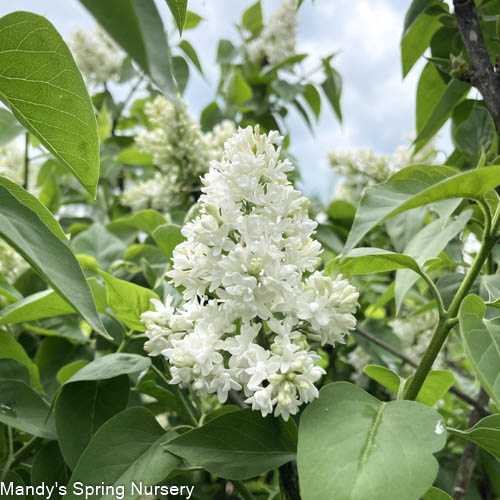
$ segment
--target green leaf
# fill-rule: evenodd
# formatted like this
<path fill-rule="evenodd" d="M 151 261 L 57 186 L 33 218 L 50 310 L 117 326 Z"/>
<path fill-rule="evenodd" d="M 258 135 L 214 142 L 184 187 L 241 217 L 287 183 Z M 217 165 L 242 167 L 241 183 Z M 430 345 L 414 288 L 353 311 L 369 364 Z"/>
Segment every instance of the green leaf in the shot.
<path fill-rule="evenodd" d="M 262 9 L 260 0 L 258 0 L 255 4 L 251 5 L 243 14 L 242 19 L 242 26 L 246 29 L 252 33 L 257 33 L 263 26 L 263 22 Z"/>
<path fill-rule="evenodd" d="M 452 499 L 447 493 L 442 490 L 435 487 L 431 487 L 422 498 L 422 500 L 452 500 Z"/>
<path fill-rule="evenodd" d="M 84 360 L 79 360 L 70 363 L 62 367 L 57 373 L 56 378 L 58 382 L 62 385 L 66 383 L 73 375 L 89 363 L 88 361 Z"/>
<path fill-rule="evenodd" d="M 172 58 L 172 62 L 175 79 L 177 83 L 178 88 L 181 95 L 183 94 L 186 88 L 189 78 L 189 67 L 185 59 L 181 56 L 175 56 Z"/>
<path fill-rule="evenodd" d="M 497 306 L 500 305 L 500 275 L 496 274 L 492 275 L 485 275 L 481 276 L 480 288 L 481 292 L 481 296 L 487 301 L 488 305 L 493 305 Z"/>
<path fill-rule="evenodd" d="M 203 20 L 203 18 L 197 14 L 191 11 L 187 11 L 186 16 L 186 18 L 184 26 L 184 30 L 192 29 L 197 27 L 199 23 Z"/>
<path fill-rule="evenodd" d="M 310 83 L 307 83 L 302 94 L 307 103 L 317 119 L 319 119 L 321 108 L 321 99 L 320 95 L 318 91 L 314 85 Z"/>
<path fill-rule="evenodd" d="M 396 373 L 389 369 L 385 367 L 377 365 L 366 365 L 363 369 L 364 373 L 369 377 L 377 382 L 384 387 L 388 389 L 393 393 L 398 394 L 401 383 L 401 378 Z"/>
<path fill-rule="evenodd" d="M 7 494 L 3 496 L 3 500 L 24 500 L 26 497 L 24 493 L 25 489 L 25 484 L 23 480 L 16 472 L 8 471 L 3 482 L 9 487 L 12 483 L 13 490 L 11 495 L 9 489 Z M 18 492 L 24 492 L 20 494 L 16 493 L 16 488 L 19 488 Z"/>
<path fill-rule="evenodd" d="M 479 156 L 481 150 L 487 152 L 491 149 L 496 137 L 496 131 L 494 122 L 488 110 L 483 107 L 476 106 L 472 110 L 469 116 L 459 124 L 454 133 L 454 143 L 458 150 L 470 158 L 475 161 Z"/>
<path fill-rule="evenodd" d="M 66 383 L 66 385 L 72 383 L 82 381 L 91 381 L 111 379 L 120 375 L 135 373 L 148 369 L 152 363 L 149 357 L 135 354 L 123 353 L 113 353 L 97 359 L 86 365 L 74 374 Z"/>
<path fill-rule="evenodd" d="M 31 385 L 37 390 L 41 392 L 42 390 L 40 383 L 38 368 L 29 357 L 22 346 L 7 332 L 0 330 L 0 359 L 12 359 L 24 365 L 28 370 L 30 375 Z"/>
<path fill-rule="evenodd" d="M 471 428 L 465 431 L 454 429 L 449 429 L 450 433 L 460 436 L 478 445 L 500 460 L 500 414 L 494 414 L 484 418 L 477 423 Z"/>
<path fill-rule="evenodd" d="M 30 378 L 30 374 L 27 367 L 19 362 L 9 358 L 0 359 L 0 379 L 8 379 L 19 380 L 23 382 L 28 385 L 31 383 Z"/>
<path fill-rule="evenodd" d="M 0 146 L 3 146 L 11 141 L 23 132 L 23 128 L 8 109 L 0 108 Z"/>
<path fill-rule="evenodd" d="M 82 381 L 66 384 L 57 398 L 55 409 L 55 420 L 58 439 L 64 459 L 70 468 L 74 469 L 80 456 L 97 430 L 109 419 L 124 409 L 127 405 L 129 394 L 129 379 L 125 374 L 110 379 L 94 381 Z"/>
<path fill-rule="evenodd" d="M 173 72 L 166 32 L 157 9 L 153 0 L 143 0 L 139 1 L 129 0 L 79 0 L 115 40 L 151 79 L 156 86 L 172 101 L 177 103 L 177 88 L 173 76 Z"/>
<path fill-rule="evenodd" d="M 24 298 L 0 311 L 0 324 L 18 323 L 37 320 L 43 318 L 68 314 L 75 313 L 75 309 L 67 302 L 55 292 L 51 290 L 45 290 Z"/>
<path fill-rule="evenodd" d="M 470 89 L 470 85 L 460 80 L 452 79 L 448 84 L 442 96 L 433 109 L 419 132 L 415 141 L 415 152 L 419 151 L 441 128 L 449 118 L 451 113 L 457 104 L 466 96 Z"/>
<path fill-rule="evenodd" d="M 201 64 L 197 54 L 195 50 L 191 44 L 186 40 L 182 40 L 179 44 L 179 47 L 186 55 L 191 61 L 200 73 L 203 76 L 203 72 Z"/>
<path fill-rule="evenodd" d="M 420 76 L 417 87 L 416 100 L 416 131 L 417 135 L 421 132 L 441 99 L 446 89 L 446 85 L 435 66 L 429 62 L 424 68 Z"/>
<path fill-rule="evenodd" d="M 158 226 L 165 225 L 167 222 L 165 218 L 161 213 L 151 209 L 145 209 L 127 217 L 115 219 L 113 222 L 108 225 L 108 229 L 118 228 L 123 225 L 137 228 L 152 235 L 155 230 Z"/>
<path fill-rule="evenodd" d="M 98 430 L 80 458 L 68 485 L 68 493 L 64 498 L 68 500 L 80 500 L 73 490 L 73 485 L 77 482 L 88 484 L 123 485 L 125 489 L 124 500 L 136 499 L 137 495 L 132 495 L 131 488 L 131 483 L 139 478 L 146 485 L 154 485 L 164 480 L 178 465 L 179 459 L 164 449 L 164 445 L 172 436 L 165 433 L 152 414 L 144 408 L 137 407 L 127 409 L 109 420 Z M 91 495 L 89 499 L 104 498 L 100 495 Z"/>
<path fill-rule="evenodd" d="M 481 385 L 498 407 L 500 407 L 500 358 L 500 317 L 490 320 L 484 319 L 486 307 L 482 299 L 476 295 L 470 294 L 462 301 L 459 312 L 460 334 L 462 345 Z"/>
<path fill-rule="evenodd" d="M 71 245 L 75 254 L 85 254 L 94 257 L 98 262 L 102 269 L 108 269 L 115 260 L 122 258 L 127 246 L 120 239 L 110 232 L 103 226 L 95 222 L 89 229 L 81 232 L 72 240 Z"/>
<path fill-rule="evenodd" d="M 7 189 L 19 202 L 36 213 L 40 220 L 60 239 L 67 242 L 66 236 L 58 221 L 54 217 L 50 211 L 33 195 L 19 185 L 0 175 L 0 185 Z"/>
<path fill-rule="evenodd" d="M 243 103 L 249 100 L 252 96 L 252 90 L 246 81 L 241 71 L 237 69 L 234 69 L 229 76 L 227 81 L 226 90 L 225 88 L 227 102 L 231 105 L 238 105 Z"/>
<path fill-rule="evenodd" d="M 429 489 L 437 475 L 438 463 L 432 454 L 440 450 L 446 443 L 445 427 L 441 416 L 432 409 L 415 402 L 401 400 L 382 403 L 358 387 L 345 382 L 327 384 L 321 389 L 319 398 L 313 401 L 302 414 L 300 423 L 297 459 L 302 498 L 306 500 L 322 500 L 328 498 L 356 500 L 396 498 L 400 500 L 417 500 Z"/>
<path fill-rule="evenodd" d="M 146 327 L 140 321 L 142 313 L 152 308 L 151 299 L 160 300 L 157 294 L 151 290 L 127 281 L 119 279 L 103 271 L 99 271 L 105 282 L 107 299 L 109 306 L 118 319 L 124 322 L 127 327 L 134 330 L 141 331 L 145 331 Z"/>
<path fill-rule="evenodd" d="M 185 239 L 181 232 L 181 227 L 176 225 L 170 224 L 165 224 L 155 229 L 152 235 L 158 246 L 165 254 L 169 260 L 172 258 L 173 252 L 176 246 L 184 241 Z"/>
<path fill-rule="evenodd" d="M 238 56 L 239 51 L 230 40 L 225 39 L 221 39 L 219 42 L 217 52 L 216 62 L 220 64 L 226 63 L 230 63 Z"/>
<path fill-rule="evenodd" d="M 67 472 L 66 466 L 57 442 L 53 441 L 43 446 L 37 453 L 34 458 L 31 473 L 31 482 L 33 486 L 39 486 L 43 485 L 47 488 L 56 486 L 50 497 L 51 500 L 58 500 L 63 497 L 59 494 L 58 486 L 66 484 L 69 478 Z M 35 498 L 41 500 L 45 496 L 36 496 Z"/>
<path fill-rule="evenodd" d="M 81 75 L 66 44 L 50 22 L 44 17 L 28 12 L 15 12 L 0 18 L 0 65 L 3 69 L 0 75 L 0 98 L 12 111 L 18 120 L 59 160 L 70 170 L 91 195 L 95 196 L 99 173 L 99 147 L 96 121 L 92 104 Z"/>
<path fill-rule="evenodd" d="M 113 124 L 112 117 L 105 103 L 101 109 L 100 109 L 97 120 L 98 128 L 98 132 L 99 139 L 102 143 L 108 138 L 112 131 Z"/>
<path fill-rule="evenodd" d="M 369 188 L 365 192 L 360 202 L 345 248 L 346 252 L 353 248 L 371 229 L 388 218 L 416 207 L 430 204 L 444 199 L 461 198 L 478 200 L 493 188 L 500 184 L 500 166 L 489 166 L 456 174 L 456 170 L 445 166 L 432 166 L 415 165 L 406 168 L 391 176 L 387 181 Z"/>
<path fill-rule="evenodd" d="M 397 215 L 385 221 L 385 227 L 393 246 L 397 252 L 402 253 L 415 234 L 422 227 L 427 211 L 425 207 L 419 207 L 409 212 Z"/>
<path fill-rule="evenodd" d="M 340 73 L 323 60 L 323 64 L 326 77 L 321 85 L 322 89 L 339 121 L 342 122 L 342 115 L 340 103 L 340 99 L 342 90 L 342 78 Z"/>
<path fill-rule="evenodd" d="M 18 380 L 12 380 L 0 379 L 0 422 L 38 437 L 50 439 L 56 439 L 55 430 L 53 418 L 48 418 L 49 412 L 49 405 L 30 387 Z"/>
<path fill-rule="evenodd" d="M 78 262 L 68 246 L 43 224 L 39 217 L 0 184 L 0 233 L 8 243 L 20 253 L 25 260 L 29 262 L 36 272 L 77 310 L 92 327 L 103 336 L 108 337 L 97 312 L 93 297 L 82 270 Z"/>
<path fill-rule="evenodd" d="M 294 459 L 296 447 L 296 429 L 292 419 L 286 423 L 281 420 L 270 417 L 264 418 L 257 412 L 247 409 L 221 415 L 208 422 L 203 426 L 185 433 L 166 444 L 166 449 L 196 465 L 202 467 L 211 473 L 227 479 L 241 480 L 251 478 L 278 467 Z"/>
<path fill-rule="evenodd" d="M 415 260 L 409 256 L 392 252 L 377 248 L 364 247 L 354 249 L 349 252 L 338 257 L 339 261 L 339 267 L 342 272 L 353 274 L 368 274 L 392 271 L 398 269 L 409 269 L 418 274 L 423 273 Z"/>
<path fill-rule="evenodd" d="M 187 4 L 187 0 L 165 0 L 173 16 L 180 35 L 182 35 L 182 33 L 186 19 Z"/>
<path fill-rule="evenodd" d="M 414 236 L 405 249 L 404 254 L 415 259 L 418 265 L 422 266 L 430 259 L 436 257 L 445 249 L 449 242 L 459 234 L 465 227 L 472 214 L 472 210 L 464 210 L 456 219 L 449 222 L 443 227 L 441 220 L 438 219 L 425 226 L 418 232 Z M 418 279 L 418 276 L 406 270 L 399 270 L 396 274 L 395 294 L 396 310 L 399 311 L 405 296 Z"/>
<path fill-rule="evenodd" d="M 442 399 L 455 382 L 454 376 L 452 372 L 444 370 L 429 371 L 416 399 L 419 402 L 428 406 L 434 406 L 438 401 Z M 404 391 L 407 388 L 413 377 L 413 375 L 406 380 Z"/>
<path fill-rule="evenodd" d="M 436 3 L 436 0 L 413 0 L 410 6 L 405 15 L 403 31 L 402 39 L 407 35 L 418 19 L 429 7 Z"/>
<path fill-rule="evenodd" d="M 422 55 L 428 47 L 435 32 L 442 26 L 438 16 L 425 13 L 421 13 L 405 28 L 401 43 L 401 55 L 403 78 L 407 75 L 415 63 Z"/>

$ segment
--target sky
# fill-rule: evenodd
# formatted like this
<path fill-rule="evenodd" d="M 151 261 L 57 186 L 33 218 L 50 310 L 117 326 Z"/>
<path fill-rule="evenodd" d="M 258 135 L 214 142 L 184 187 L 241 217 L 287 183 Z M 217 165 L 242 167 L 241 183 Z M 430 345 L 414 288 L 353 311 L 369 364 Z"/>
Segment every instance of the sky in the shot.
<path fill-rule="evenodd" d="M 343 91 L 341 103 L 344 120 L 339 124 L 325 100 L 318 125 L 313 136 L 294 109 L 290 114 L 291 138 L 291 151 L 298 159 L 303 179 L 301 188 L 309 196 L 317 195 L 325 201 L 330 198 L 336 179 L 328 167 L 326 158 L 329 150 L 350 151 L 360 149 L 373 149 L 376 153 L 391 154 L 400 144 L 408 144 L 407 138 L 414 129 L 416 87 L 422 64 L 418 63 L 403 81 L 401 72 L 399 43 L 405 14 L 411 0 L 305 0 L 300 10 L 297 40 L 297 53 L 308 53 L 311 67 L 322 56 L 338 52 L 333 64 L 343 77 Z M 199 117 L 201 111 L 213 98 L 219 71 L 214 61 L 219 38 L 239 39 L 235 26 L 244 10 L 256 0 L 189 0 L 188 8 L 206 19 L 194 30 L 185 32 L 184 36 L 196 49 L 205 71 L 205 81 L 192 68 L 190 81 L 184 97 L 192 114 Z M 66 39 L 77 26 L 92 30 L 94 21 L 77 0 L 1 0 L 0 5 L 0 17 L 15 10 L 26 10 L 46 16 Z M 172 28 L 171 19 L 165 0 L 155 0 L 172 36 L 172 45 L 178 40 L 178 35 Z M 282 0 L 262 0 L 265 20 L 279 5 Z M 446 132 L 441 132 L 443 147 L 447 145 Z"/>

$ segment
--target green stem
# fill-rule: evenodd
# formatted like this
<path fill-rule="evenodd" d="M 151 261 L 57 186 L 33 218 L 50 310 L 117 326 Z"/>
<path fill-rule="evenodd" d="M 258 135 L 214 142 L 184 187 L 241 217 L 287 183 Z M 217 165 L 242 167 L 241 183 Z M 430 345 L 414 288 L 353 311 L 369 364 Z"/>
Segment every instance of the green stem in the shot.
<path fill-rule="evenodd" d="M 436 301 L 437 306 L 440 319 L 441 318 L 445 318 L 446 313 L 444 305 L 442 299 L 441 295 L 437 287 L 431 278 L 426 273 L 422 271 L 421 275 L 428 285 L 432 295 Z"/>
<path fill-rule="evenodd" d="M 13 455 L 13 460 L 11 466 L 11 468 L 21 463 L 40 442 L 42 442 L 42 438 L 34 437 L 29 441 L 20 449 Z"/>
<path fill-rule="evenodd" d="M 25 142 L 24 163 L 24 183 L 23 185 L 24 189 L 28 190 L 29 178 L 29 134 L 30 133 L 26 132 L 25 137 Z"/>
<path fill-rule="evenodd" d="M 232 483 L 240 495 L 244 500 L 255 500 L 255 498 L 248 488 L 247 487 L 242 481 L 237 481 L 233 480 Z"/>
<path fill-rule="evenodd" d="M 500 212 L 500 207 L 498 208 L 492 221 L 488 206 L 484 200 L 478 202 L 484 214 L 485 224 L 481 246 L 473 262 L 455 295 L 448 309 L 445 313 L 439 320 L 429 345 L 404 396 L 407 400 L 415 400 L 430 370 L 450 331 L 456 323 L 456 319 L 461 303 L 470 290 L 481 270 L 496 242 L 495 235 L 499 224 Z"/>
<path fill-rule="evenodd" d="M 177 385 L 170 384 L 168 380 L 164 375 L 153 363 L 151 366 L 154 370 L 167 386 L 177 397 L 186 415 L 194 427 L 198 427 L 198 422 L 183 393 Z"/>

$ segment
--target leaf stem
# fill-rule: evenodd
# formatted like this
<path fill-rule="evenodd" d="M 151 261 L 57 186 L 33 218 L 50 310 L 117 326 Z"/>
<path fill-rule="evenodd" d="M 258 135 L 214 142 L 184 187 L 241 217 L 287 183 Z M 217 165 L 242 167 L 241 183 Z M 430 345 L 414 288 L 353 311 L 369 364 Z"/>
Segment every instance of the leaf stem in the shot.
<path fill-rule="evenodd" d="M 255 500 L 255 498 L 248 488 L 247 487 L 242 481 L 238 481 L 234 480 L 232 481 L 231 481 L 233 485 L 240 495 L 244 500 Z"/>
<path fill-rule="evenodd" d="M 428 285 L 432 295 L 436 301 L 437 306 L 440 319 L 441 318 L 445 318 L 446 312 L 442 298 L 440 293 L 435 283 L 426 272 L 422 271 L 420 275 L 425 281 Z"/>
<path fill-rule="evenodd" d="M 497 209 L 492 222 L 489 207 L 483 198 L 477 202 L 484 213 L 485 223 L 481 246 L 474 260 L 444 316 L 440 318 L 428 347 L 423 357 L 405 394 L 405 399 L 415 400 L 426 377 L 430 370 L 450 331 L 456 323 L 456 319 L 461 303 L 470 290 L 474 282 L 481 270 L 496 242 L 495 235 L 499 221 L 500 213 L 500 205 Z"/>

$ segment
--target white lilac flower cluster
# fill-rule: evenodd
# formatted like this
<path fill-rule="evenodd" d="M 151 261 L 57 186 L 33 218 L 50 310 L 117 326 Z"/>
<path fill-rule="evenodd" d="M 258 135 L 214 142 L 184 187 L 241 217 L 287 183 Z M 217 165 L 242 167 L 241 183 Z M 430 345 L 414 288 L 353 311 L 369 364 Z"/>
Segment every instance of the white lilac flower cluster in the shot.
<path fill-rule="evenodd" d="M 71 35 L 68 44 L 72 52 L 76 62 L 86 81 L 90 85 L 97 87 L 109 80 L 117 80 L 119 75 L 124 57 L 122 52 L 112 39 L 107 34 L 100 25 L 96 25 L 93 32 L 88 32 L 80 28 L 76 29 Z"/>
<path fill-rule="evenodd" d="M 430 144 L 415 154 L 412 147 L 400 145 L 392 155 L 379 155 L 370 150 L 361 150 L 354 152 L 329 152 L 328 161 L 335 173 L 343 178 L 337 185 L 333 198 L 347 201 L 354 204 L 358 203 L 365 188 L 384 181 L 398 171 L 410 165 L 420 163 L 432 164 L 437 154 L 432 145 Z"/>
<path fill-rule="evenodd" d="M 311 348 L 310 341 L 333 345 L 341 341 L 355 325 L 354 313 L 359 293 L 341 275 L 331 278 L 315 270 L 322 248 L 312 237 L 317 224 L 308 217 L 308 200 L 288 182 L 287 173 L 293 168 L 289 160 L 280 160 L 279 136 L 275 131 L 265 135 L 249 127 L 240 130 L 226 142 L 221 161 L 212 161 L 210 171 L 202 178 L 201 214 L 182 228 L 186 240 L 174 249 L 172 270 L 167 273 L 174 285 L 183 291 L 184 304 L 175 310 L 170 296 L 164 304 L 154 300 L 155 310 L 142 314 L 142 320 L 147 327 L 145 349 L 152 355 L 164 355 L 171 367 L 172 383 L 192 387 L 200 397 L 216 393 L 221 403 L 226 400 L 229 390 L 243 390 L 248 404 L 265 415 L 272 413 L 285 419 L 297 412 L 300 406 L 319 396 L 315 384 L 325 371 L 316 364 L 320 358 Z"/>
<path fill-rule="evenodd" d="M 253 62 L 257 64 L 266 64 L 274 65 L 281 62 L 294 54 L 296 42 L 297 20 L 297 12 L 298 4 L 297 0 L 290 0 L 281 4 L 268 21 L 257 38 L 249 43 L 247 47 L 248 58 Z"/>
<path fill-rule="evenodd" d="M 235 133 L 236 129 L 233 122 L 226 120 L 215 126 L 213 130 L 203 134 L 198 124 L 188 112 L 186 104 L 181 101 L 180 108 L 161 96 L 157 96 L 153 101 L 146 104 L 145 113 L 152 128 L 136 136 L 136 142 L 142 152 L 152 155 L 154 163 L 161 169 L 153 178 L 137 183 L 122 194 L 122 203 L 135 211 L 150 208 L 165 212 L 184 206 L 194 201 L 193 193 L 200 189 L 200 177 L 207 172 L 211 160 L 221 160 L 224 142 Z"/>
<path fill-rule="evenodd" d="M 23 182 L 24 170 L 24 153 L 19 144 L 13 141 L 0 148 L 0 175 L 7 177 L 12 181 L 20 184 Z"/>

